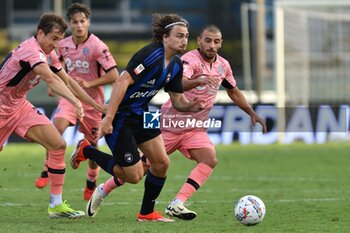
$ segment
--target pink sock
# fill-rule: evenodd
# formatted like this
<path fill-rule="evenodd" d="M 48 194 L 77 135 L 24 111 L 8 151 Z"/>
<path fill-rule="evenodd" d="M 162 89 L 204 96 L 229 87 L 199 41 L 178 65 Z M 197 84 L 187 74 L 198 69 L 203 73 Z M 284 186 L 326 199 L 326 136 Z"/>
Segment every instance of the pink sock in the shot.
<path fill-rule="evenodd" d="M 117 179 L 119 183 L 119 185 L 116 184 L 114 178 L 115 177 L 112 177 L 110 178 L 104 183 L 103 188 L 103 193 L 104 191 L 107 195 L 109 193 L 114 189 L 124 184 L 126 182 L 124 181 L 119 178 L 117 178 Z"/>
<path fill-rule="evenodd" d="M 44 164 L 43 171 L 48 171 L 48 153 L 47 151 L 46 156 L 44 162 Z"/>
<path fill-rule="evenodd" d="M 63 184 L 64 184 L 65 172 L 65 150 L 55 150 L 57 151 L 50 150 L 52 151 L 48 151 L 48 174 L 50 181 L 50 194 L 62 194 Z"/>
<path fill-rule="evenodd" d="M 89 167 L 87 169 L 87 178 L 88 180 L 93 182 L 97 180 L 99 173 L 100 168 L 98 167 L 94 169 Z"/>
<path fill-rule="evenodd" d="M 212 168 L 207 165 L 203 163 L 199 163 L 191 172 L 186 182 L 182 187 L 176 196 L 176 198 L 181 200 L 182 202 L 186 202 L 198 188 L 202 186 L 211 174 L 213 170 Z M 194 182 L 193 181 L 196 183 L 192 184 L 190 182 Z M 189 182 L 191 179 L 192 181 Z"/>

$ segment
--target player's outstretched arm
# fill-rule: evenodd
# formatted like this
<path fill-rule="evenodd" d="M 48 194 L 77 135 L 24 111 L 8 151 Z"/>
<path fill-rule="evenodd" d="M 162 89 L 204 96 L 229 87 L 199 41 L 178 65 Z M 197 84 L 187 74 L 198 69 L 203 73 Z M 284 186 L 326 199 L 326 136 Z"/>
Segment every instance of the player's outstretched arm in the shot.
<path fill-rule="evenodd" d="M 183 76 L 182 80 L 183 90 L 186 91 L 187 91 L 199 86 L 209 85 L 210 86 L 215 87 L 220 84 L 218 83 L 220 82 L 219 79 L 218 79 L 213 76 L 202 76 L 198 78 L 194 79 L 190 79 L 186 76 Z"/>
<path fill-rule="evenodd" d="M 34 67 L 34 72 L 41 77 L 41 79 L 45 81 L 50 89 L 59 95 L 65 98 L 75 106 L 76 108 L 77 113 L 80 119 L 82 119 L 84 115 L 84 113 L 83 108 L 81 103 L 73 94 L 59 77 L 51 71 L 47 65 L 43 63 L 40 64 Z"/>
<path fill-rule="evenodd" d="M 196 98 L 192 100 L 188 100 L 184 94 L 183 93 L 169 92 L 170 97 L 173 107 L 179 111 L 184 112 L 197 112 L 203 109 L 203 106 L 197 98 Z"/>
<path fill-rule="evenodd" d="M 104 105 L 101 105 L 95 102 L 80 86 L 73 78 L 69 77 L 69 76 L 62 68 L 57 74 L 65 83 L 69 89 L 77 98 L 93 107 L 97 110 L 101 112 L 105 113 L 105 109 Z"/>
<path fill-rule="evenodd" d="M 252 123 L 254 126 L 257 122 L 258 123 L 262 126 L 262 131 L 263 133 L 267 133 L 267 127 L 265 123 L 256 113 L 247 101 L 243 94 L 237 86 L 231 89 L 226 89 L 227 92 L 232 101 L 239 107 L 244 111 L 251 117 Z"/>
<path fill-rule="evenodd" d="M 105 116 L 101 121 L 97 136 L 99 138 L 107 134 L 111 134 L 113 129 L 112 124 L 115 114 L 116 114 L 120 104 L 129 86 L 130 85 L 134 83 L 134 81 L 130 75 L 127 71 L 123 71 L 121 75 L 117 77 L 115 82 L 113 84 L 111 95 Z"/>

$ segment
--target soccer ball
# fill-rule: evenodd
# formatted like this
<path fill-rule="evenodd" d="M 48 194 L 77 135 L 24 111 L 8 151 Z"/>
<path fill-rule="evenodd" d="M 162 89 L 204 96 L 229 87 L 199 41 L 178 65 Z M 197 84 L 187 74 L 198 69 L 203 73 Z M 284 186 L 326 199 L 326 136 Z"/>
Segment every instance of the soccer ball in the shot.
<path fill-rule="evenodd" d="M 253 195 L 248 195 L 241 197 L 236 203 L 234 208 L 234 212 L 235 216 L 239 222 L 241 222 L 243 225 L 250 226 L 256 225 L 262 221 L 265 215 L 266 211 L 265 205 L 261 199 Z"/>

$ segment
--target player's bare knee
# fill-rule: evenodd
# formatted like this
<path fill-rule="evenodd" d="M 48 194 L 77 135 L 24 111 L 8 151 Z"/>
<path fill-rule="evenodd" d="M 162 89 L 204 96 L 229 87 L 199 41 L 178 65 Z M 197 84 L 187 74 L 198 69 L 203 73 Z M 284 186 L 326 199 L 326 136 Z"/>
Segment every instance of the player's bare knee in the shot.
<path fill-rule="evenodd" d="M 170 161 L 168 157 L 164 157 L 164 158 L 151 164 L 151 165 L 153 168 L 154 169 L 161 172 L 162 171 L 167 171 L 168 168 L 170 164 Z"/>
<path fill-rule="evenodd" d="M 216 157 L 211 157 L 213 158 L 209 158 L 203 162 L 205 163 L 205 164 L 212 168 L 213 168 L 217 165 L 218 161 Z"/>
<path fill-rule="evenodd" d="M 142 180 L 143 176 L 143 175 L 136 174 L 130 177 L 126 177 L 126 182 L 133 184 L 137 184 L 138 183 Z"/>
<path fill-rule="evenodd" d="M 61 139 L 56 141 L 52 142 L 49 143 L 46 149 L 49 150 L 65 150 L 66 148 L 66 144 L 65 139 L 64 141 L 62 137 Z"/>
<path fill-rule="evenodd" d="M 62 139 L 58 141 L 56 147 L 57 145 L 57 150 L 66 149 L 66 144 L 65 140 Z"/>

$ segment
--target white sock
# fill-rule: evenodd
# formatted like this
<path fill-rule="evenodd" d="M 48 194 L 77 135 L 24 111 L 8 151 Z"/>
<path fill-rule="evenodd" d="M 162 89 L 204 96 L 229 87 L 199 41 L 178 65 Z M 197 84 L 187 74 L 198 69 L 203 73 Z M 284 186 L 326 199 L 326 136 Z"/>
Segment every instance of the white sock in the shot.
<path fill-rule="evenodd" d="M 98 187 L 98 191 L 100 195 L 104 198 L 108 195 L 108 193 L 104 191 L 103 190 L 103 185 L 100 187 Z"/>
<path fill-rule="evenodd" d="M 54 207 L 59 205 L 62 204 L 62 194 L 50 194 L 50 204 L 49 204 L 51 208 L 55 208 Z"/>
<path fill-rule="evenodd" d="M 172 205 L 183 204 L 182 200 L 176 198 L 172 201 L 171 205 L 172 203 Z"/>

